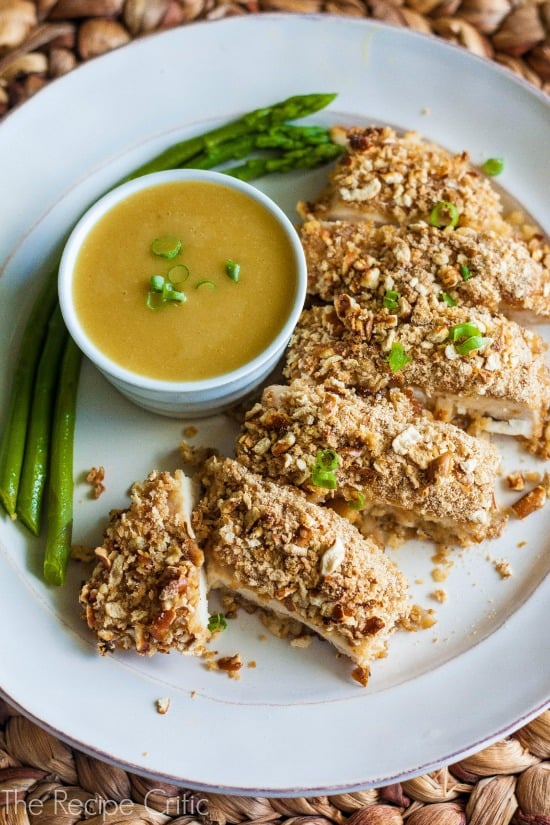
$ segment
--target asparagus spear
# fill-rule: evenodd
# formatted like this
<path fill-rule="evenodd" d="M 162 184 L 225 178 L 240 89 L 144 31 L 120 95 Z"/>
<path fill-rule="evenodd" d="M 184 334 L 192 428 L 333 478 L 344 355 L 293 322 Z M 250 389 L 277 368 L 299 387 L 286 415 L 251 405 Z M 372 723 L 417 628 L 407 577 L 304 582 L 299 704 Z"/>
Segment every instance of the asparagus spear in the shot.
<path fill-rule="evenodd" d="M 32 402 L 32 414 L 30 418 L 16 507 L 17 516 L 35 535 L 39 535 L 43 495 L 48 469 L 50 446 L 53 400 L 58 374 L 59 363 L 68 335 L 58 303 L 50 318 L 44 345 L 37 369 Z"/>
<path fill-rule="evenodd" d="M 267 130 L 276 125 L 310 115 L 329 105 L 336 96 L 335 94 L 310 94 L 292 97 L 268 107 L 254 110 L 236 120 L 203 134 L 175 144 L 125 177 L 122 182 L 150 173 L 176 168 L 188 163 L 194 156 L 221 144 L 257 132 Z"/>
<path fill-rule="evenodd" d="M 37 364 L 39 359 L 50 315 L 57 299 L 57 268 L 49 273 L 45 284 L 34 305 L 24 330 L 13 381 L 12 391 L 9 399 L 7 416 L 0 441 L 0 500 L 6 511 L 11 517 L 15 516 L 17 499 L 24 454 L 27 428 L 31 410 L 33 386 Z"/>
<path fill-rule="evenodd" d="M 69 336 L 64 350 L 55 403 L 52 435 L 47 514 L 47 522 L 48 526 L 44 562 L 44 578 L 48 584 L 59 585 L 64 583 L 71 546 L 73 515 L 73 493 L 74 489 L 73 466 L 74 431 L 81 353 L 74 341 Z"/>
<path fill-rule="evenodd" d="M 317 126 L 294 126 L 286 125 L 274 127 L 266 131 L 243 136 L 206 149 L 183 165 L 184 168 L 203 169 L 211 169 L 228 161 L 245 158 L 256 149 L 280 149 L 286 151 L 299 150 L 309 146 L 315 146 L 330 143 L 330 137 L 327 129 Z"/>
<path fill-rule="evenodd" d="M 309 169 L 329 162 L 339 156 L 344 148 L 332 143 L 327 143 L 312 147 L 308 147 L 284 153 L 278 157 L 264 158 L 252 158 L 241 165 L 229 168 L 223 171 L 229 175 L 247 181 L 274 173 L 285 173 L 297 169 Z"/>

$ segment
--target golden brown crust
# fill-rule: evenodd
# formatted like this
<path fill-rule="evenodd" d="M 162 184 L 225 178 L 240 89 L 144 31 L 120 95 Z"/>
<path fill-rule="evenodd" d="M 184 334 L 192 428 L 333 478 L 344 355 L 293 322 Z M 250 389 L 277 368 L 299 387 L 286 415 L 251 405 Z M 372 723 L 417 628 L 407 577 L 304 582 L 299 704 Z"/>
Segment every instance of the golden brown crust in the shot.
<path fill-rule="evenodd" d="M 399 317 L 406 318 L 420 296 L 427 296 L 435 310 L 444 298 L 469 306 L 484 306 L 490 311 L 513 315 L 519 311 L 532 317 L 550 318 L 550 270 L 534 258 L 526 243 L 492 232 L 478 232 L 470 228 L 440 229 L 421 222 L 405 226 L 377 225 L 371 222 L 321 221 L 311 218 L 301 225 L 300 234 L 308 265 L 308 291 L 329 302 L 339 293 L 345 292 L 359 299 L 362 304 L 376 310 L 382 307 L 387 290 L 399 292 Z"/>
<path fill-rule="evenodd" d="M 300 210 L 302 215 L 309 213 L 320 219 L 372 220 L 377 223 L 394 224 L 406 224 L 421 220 L 427 221 L 434 206 L 441 201 L 453 203 L 459 213 L 459 225 L 482 229 L 492 228 L 509 235 L 510 227 L 502 220 L 502 208 L 498 194 L 491 186 L 489 179 L 473 168 L 467 152 L 453 155 L 441 147 L 424 140 L 415 132 L 407 132 L 400 136 L 390 127 L 372 127 L 333 128 L 333 137 L 346 145 L 347 151 L 337 162 L 330 176 L 328 188 L 314 204 L 302 204 Z"/>
<path fill-rule="evenodd" d="M 377 545 L 361 536 L 351 524 L 331 510 L 312 503 L 298 489 L 278 485 L 251 472 L 233 459 L 210 458 L 201 477 L 205 490 L 196 512 L 197 537 L 205 552 L 210 576 L 244 595 L 293 617 L 309 626 L 363 666 L 383 654 L 387 637 L 395 628 L 396 623 L 406 612 L 406 582 L 404 577 Z"/>
<path fill-rule="evenodd" d="M 182 506 L 183 476 L 179 471 L 175 476 L 153 471 L 146 481 L 134 484 L 131 491 L 131 505 L 127 510 L 111 512 L 111 519 L 105 531 L 103 544 L 95 550 L 98 563 L 80 592 L 80 603 L 84 611 L 84 618 L 97 637 L 99 651 L 104 653 L 115 648 L 134 649 L 141 654 L 170 651 L 199 652 L 209 635 L 201 609 L 201 601 L 205 596 L 201 573 L 204 557 L 191 535 Z"/>
<path fill-rule="evenodd" d="M 387 394 L 362 398 L 336 381 L 316 386 L 297 380 L 289 386 L 267 387 L 260 402 L 249 411 L 237 443 L 237 458 L 250 469 L 284 484 L 294 485 L 303 489 L 311 500 L 322 502 L 344 499 L 359 508 L 362 514 L 388 515 L 439 539 L 442 533 L 448 540 L 466 545 L 500 535 L 507 518 L 496 510 L 494 492 L 500 462 L 497 451 L 489 442 L 473 437 L 451 424 L 435 420 L 407 394 L 395 388 Z M 335 475 L 338 487 L 333 491 L 316 485 L 312 476 L 318 451 L 335 450 L 339 459 Z"/>
<path fill-rule="evenodd" d="M 481 309 L 458 307 L 444 307 L 435 315 L 426 300 L 419 299 L 408 322 L 398 323 L 398 317 L 384 310 L 376 314 L 362 308 L 351 296 L 341 295 L 334 299 L 334 306 L 313 307 L 303 312 L 288 349 L 285 376 L 291 380 L 304 377 L 319 383 L 329 379 L 336 379 L 360 391 L 374 392 L 393 386 L 407 386 L 421 390 L 432 405 L 448 401 L 455 409 L 476 417 L 488 416 L 496 420 L 520 422 L 522 427 L 498 430 L 526 436 L 534 443 L 543 433 L 550 397 L 550 374 L 544 358 L 544 344 L 541 337 L 498 315 L 492 315 Z M 451 327 L 465 323 L 474 324 L 489 342 L 481 349 L 460 356 L 448 335 Z M 393 346 L 402 348 L 409 361 L 393 372 L 388 361 Z"/>

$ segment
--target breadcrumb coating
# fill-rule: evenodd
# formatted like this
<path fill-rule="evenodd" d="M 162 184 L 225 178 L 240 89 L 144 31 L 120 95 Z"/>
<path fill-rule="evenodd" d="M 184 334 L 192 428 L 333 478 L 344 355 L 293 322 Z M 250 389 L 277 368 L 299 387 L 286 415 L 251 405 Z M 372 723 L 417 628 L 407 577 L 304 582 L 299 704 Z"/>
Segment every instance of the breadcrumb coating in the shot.
<path fill-rule="evenodd" d="M 498 451 L 488 442 L 471 436 L 451 424 L 435 420 L 407 393 L 395 388 L 388 393 L 362 398 L 336 380 L 318 386 L 296 380 L 289 386 L 273 386 L 265 389 L 261 400 L 247 415 L 236 445 L 237 459 L 253 471 L 285 484 L 301 487 L 310 499 L 320 503 L 341 499 L 351 503 L 351 510 L 359 517 L 371 514 L 389 516 L 439 540 L 443 538 L 466 545 L 499 536 L 506 522 L 506 516 L 498 512 L 493 496 L 500 465 Z M 333 490 L 316 485 L 313 472 L 318 452 L 331 449 L 338 455 L 337 488 Z"/>
<path fill-rule="evenodd" d="M 207 556 L 207 573 L 211 586 L 226 586 L 261 605 L 303 622 L 363 667 L 385 653 L 386 641 L 396 624 L 407 612 L 407 583 L 402 573 L 375 543 L 363 537 L 354 526 L 331 510 L 309 502 L 303 493 L 289 486 L 280 486 L 253 473 L 234 460 L 213 457 L 207 462 L 201 477 L 204 494 L 195 513 L 197 537 Z"/>
<path fill-rule="evenodd" d="M 309 214 L 322 220 L 370 220 L 382 224 L 406 224 L 421 220 L 428 221 L 433 208 L 440 202 L 452 203 L 458 212 L 458 226 L 468 226 L 481 230 L 492 229 L 509 235 L 511 230 L 502 217 L 502 207 L 498 193 L 492 188 L 490 180 L 471 165 L 468 153 L 452 154 L 439 146 L 422 139 L 418 133 L 410 131 L 400 136 L 391 127 L 334 127 L 331 137 L 346 146 L 347 152 L 340 157 L 330 175 L 328 187 L 315 203 L 300 203 L 301 216 Z"/>
<path fill-rule="evenodd" d="M 131 490 L 131 506 L 124 511 L 112 511 L 102 545 L 94 550 L 98 562 L 89 578 L 80 591 L 80 601 L 86 622 L 96 635 L 99 652 L 105 653 L 114 649 L 134 649 L 141 654 L 168 652 L 173 649 L 183 653 L 200 653 L 209 636 L 205 606 L 204 556 L 194 540 L 185 510 L 184 475 L 178 470 L 175 475 L 153 471 L 144 482 L 135 483 Z"/>
<path fill-rule="evenodd" d="M 284 373 L 289 380 L 305 377 L 319 383 L 333 378 L 362 392 L 376 392 L 392 386 L 408 386 L 421 391 L 430 405 L 449 407 L 452 411 L 485 419 L 485 429 L 524 437 L 534 444 L 543 435 L 550 399 L 550 374 L 544 358 L 545 346 L 540 336 L 499 315 L 492 315 L 481 308 L 444 307 L 435 315 L 426 299 L 418 299 L 408 322 L 402 323 L 385 309 L 376 314 L 362 307 L 347 294 L 335 297 L 333 306 L 315 306 L 303 312 L 289 345 Z M 466 323 L 474 325 L 487 342 L 480 348 L 461 356 L 449 335 L 453 328 Z M 389 361 L 393 348 L 400 348 L 407 361 L 392 369 Z"/>
<path fill-rule="evenodd" d="M 400 318 L 407 318 L 419 297 L 426 296 L 435 310 L 442 300 L 470 306 L 483 306 L 492 312 L 533 321 L 550 318 L 550 269 L 534 259 L 525 243 L 493 232 L 478 232 L 470 228 L 440 229 L 421 222 L 405 226 L 377 225 L 371 222 L 321 221 L 312 218 L 302 223 L 300 234 L 308 265 L 308 292 L 329 301 L 342 291 L 358 298 L 361 304 L 375 310 L 381 308 L 388 291 L 398 292 L 398 313 Z"/>

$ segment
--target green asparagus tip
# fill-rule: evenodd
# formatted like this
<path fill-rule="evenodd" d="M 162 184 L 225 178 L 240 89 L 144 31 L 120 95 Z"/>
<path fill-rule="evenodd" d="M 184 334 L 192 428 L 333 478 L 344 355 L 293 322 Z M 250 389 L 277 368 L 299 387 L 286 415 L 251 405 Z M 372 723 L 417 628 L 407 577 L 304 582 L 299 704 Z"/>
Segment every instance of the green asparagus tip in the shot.
<path fill-rule="evenodd" d="M 293 96 L 271 106 L 256 110 L 244 115 L 243 121 L 250 126 L 256 127 L 265 122 L 273 124 L 288 120 L 292 120 L 310 115 L 328 106 L 336 97 L 337 93 L 327 93 L 325 94 L 310 94 Z"/>

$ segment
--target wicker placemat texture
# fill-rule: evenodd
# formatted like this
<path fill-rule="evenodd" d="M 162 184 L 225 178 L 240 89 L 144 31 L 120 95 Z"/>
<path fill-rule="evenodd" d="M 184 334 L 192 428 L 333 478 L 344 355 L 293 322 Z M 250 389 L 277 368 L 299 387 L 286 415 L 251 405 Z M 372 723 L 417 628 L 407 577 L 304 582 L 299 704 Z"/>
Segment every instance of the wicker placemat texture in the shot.
<path fill-rule="evenodd" d="M 511 736 L 451 766 L 417 778 L 377 789 L 331 796 L 278 799 L 207 794 L 137 776 L 99 761 L 69 747 L 0 701 L 0 825 L 75 825 L 84 821 L 89 825 L 128 823 L 132 825 L 192 825 L 236 825 L 242 823 L 260 825 L 430 825 L 550 825 L 550 710 L 546 712 Z"/>
<path fill-rule="evenodd" d="M 216 20 L 227 16 L 260 12 L 330 13 L 372 18 L 426 32 L 457 43 L 477 54 L 490 58 L 506 66 L 539 88 L 550 93 L 550 0 L 34 0 L 0 0 L 0 116 L 32 95 L 51 80 L 71 70 L 80 63 L 153 32 L 199 20 Z"/>

